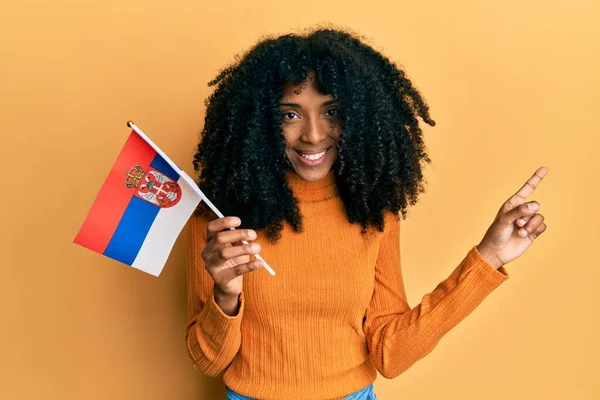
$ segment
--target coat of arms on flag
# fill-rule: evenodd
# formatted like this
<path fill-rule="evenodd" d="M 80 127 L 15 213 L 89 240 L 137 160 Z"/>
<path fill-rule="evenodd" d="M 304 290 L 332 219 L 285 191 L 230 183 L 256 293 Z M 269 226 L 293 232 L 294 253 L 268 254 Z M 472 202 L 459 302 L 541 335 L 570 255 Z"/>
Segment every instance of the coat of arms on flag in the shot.
<path fill-rule="evenodd" d="M 178 203 L 181 197 L 181 188 L 177 183 L 159 171 L 152 169 L 146 171 L 139 165 L 135 165 L 127 174 L 125 185 L 129 188 L 136 189 L 136 196 L 151 203 L 163 208 L 173 207 Z"/>

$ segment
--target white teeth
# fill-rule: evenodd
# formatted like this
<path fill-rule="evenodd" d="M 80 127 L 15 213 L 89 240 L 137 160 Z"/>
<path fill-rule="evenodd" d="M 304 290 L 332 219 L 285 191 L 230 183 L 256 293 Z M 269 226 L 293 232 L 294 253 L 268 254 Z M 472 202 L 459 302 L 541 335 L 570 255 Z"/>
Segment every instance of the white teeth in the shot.
<path fill-rule="evenodd" d="M 323 152 L 311 155 L 302 154 L 300 153 L 301 156 L 306 159 L 314 161 L 319 159 L 325 155 L 326 151 Z"/>

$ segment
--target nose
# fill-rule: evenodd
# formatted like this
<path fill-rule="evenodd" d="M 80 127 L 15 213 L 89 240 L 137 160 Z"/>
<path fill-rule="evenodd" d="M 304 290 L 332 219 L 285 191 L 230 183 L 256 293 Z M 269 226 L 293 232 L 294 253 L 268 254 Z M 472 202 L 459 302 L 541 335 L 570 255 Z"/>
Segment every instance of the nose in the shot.
<path fill-rule="evenodd" d="M 309 118 L 308 121 L 303 128 L 302 134 L 300 138 L 304 143 L 318 144 L 327 138 L 328 134 L 328 129 L 329 127 L 325 121 L 321 121 L 317 118 Z"/>

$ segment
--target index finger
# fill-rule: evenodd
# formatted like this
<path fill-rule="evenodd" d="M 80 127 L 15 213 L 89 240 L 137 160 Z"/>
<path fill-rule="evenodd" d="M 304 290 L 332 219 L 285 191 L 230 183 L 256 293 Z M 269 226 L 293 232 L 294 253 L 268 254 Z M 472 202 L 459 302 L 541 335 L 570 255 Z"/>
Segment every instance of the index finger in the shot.
<path fill-rule="evenodd" d="M 222 218 L 218 218 L 211 221 L 207 224 L 206 231 L 206 242 L 210 241 L 218 232 L 231 228 L 239 226 L 241 224 L 241 220 L 237 217 L 224 217 Z"/>
<path fill-rule="evenodd" d="M 546 167 L 540 167 L 528 181 L 516 192 L 514 196 L 520 197 L 526 199 L 539 185 L 542 179 L 544 178 L 548 171 Z"/>

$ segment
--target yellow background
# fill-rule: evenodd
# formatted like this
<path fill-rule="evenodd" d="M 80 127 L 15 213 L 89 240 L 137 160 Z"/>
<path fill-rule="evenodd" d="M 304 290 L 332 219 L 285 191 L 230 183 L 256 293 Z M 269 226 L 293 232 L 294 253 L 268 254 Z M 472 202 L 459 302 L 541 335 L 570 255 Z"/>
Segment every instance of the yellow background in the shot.
<path fill-rule="evenodd" d="M 129 131 L 124 122 L 131 119 L 189 173 L 193 173 L 191 160 L 203 121 L 207 82 L 262 35 L 284 33 L 327 21 L 366 35 L 370 43 L 403 66 L 429 102 L 437 127 L 426 129 L 426 143 L 434 163 L 426 169 L 427 191 L 404 224 L 401 240 L 403 266 L 410 304 L 414 306 L 455 268 L 467 251 L 480 240 L 501 204 L 542 164 L 550 171 L 531 199 L 539 201 L 549 229 L 522 257 L 506 266 L 512 277 L 441 341 L 436 350 L 393 381 L 379 377 L 374 386 L 380 399 L 600 399 L 599 222 L 598 156 L 600 152 L 597 123 L 600 87 L 600 6 L 591 0 L 505 1 L 352 2 L 344 0 L 288 2 L 280 1 L 37 1 L 3 0 L 0 6 L 0 120 L 2 173 L 0 315 L 0 399 L 221 399 L 225 391 L 218 381 L 200 376 L 188 361 L 184 343 L 185 295 L 184 235 L 179 239 L 162 275 L 157 279 L 71 243 Z"/>

